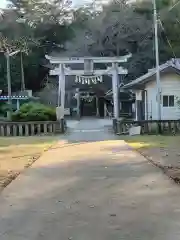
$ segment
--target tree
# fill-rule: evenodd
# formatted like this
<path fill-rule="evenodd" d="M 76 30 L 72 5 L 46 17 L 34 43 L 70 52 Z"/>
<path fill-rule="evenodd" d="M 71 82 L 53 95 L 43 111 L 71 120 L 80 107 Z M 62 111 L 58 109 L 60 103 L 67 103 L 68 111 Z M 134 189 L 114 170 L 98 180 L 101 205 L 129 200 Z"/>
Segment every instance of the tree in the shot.
<path fill-rule="evenodd" d="M 11 4 L 12 3 L 11 7 L 15 7 L 16 8 L 19 15 L 19 17 L 24 19 L 30 24 L 34 26 L 36 26 L 40 23 L 63 23 L 69 15 L 70 14 L 69 9 L 71 2 L 70 0 L 52 0 L 48 1 L 40 0 L 33 1 L 29 0 L 10 0 Z"/>
<path fill-rule="evenodd" d="M 20 78 L 21 80 L 21 90 L 25 90 L 24 70 L 23 65 L 23 54 L 28 54 L 33 46 L 38 44 L 37 43 L 37 39 L 34 39 L 32 34 L 31 27 L 29 26 L 25 23 L 19 23 L 18 20 L 18 15 L 12 10 L 5 10 L 2 16 L 0 28 L 1 36 L 1 51 L 3 45 L 3 52 L 7 53 L 11 53 L 13 51 L 18 51 L 19 53 L 15 59 L 13 59 L 13 64 L 11 64 L 12 66 L 11 67 L 13 71 L 15 63 L 16 69 L 22 70 L 20 71 L 16 70 L 15 75 L 19 82 Z M 19 88 L 19 83 L 18 86 L 16 81 L 14 81 L 14 74 L 12 74 L 13 80 L 12 82 L 13 90 L 15 85 L 14 83 L 16 83 L 17 87 L 14 89 Z M 6 43 L 4 42 L 6 39 Z M 17 66 L 18 63 L 18 68 Z"/>
<path fill-rule="evenodd" d="M 64 48 L 64 42 L 68 39 L 72 37 L 72 31 L 65 17 L 67 12 L 68 1 L 52 1 L 47 4 L 43 1 L 28 1 L 18 0 L 16 1 L 12 0 L 13 9 L 5 10 L 2 16 L 0 28 L 0 32 L 10 41 L 13 41 L 18 47 L 21 53 L 13 60 L 11 68 L 12 72 L 12 86 L 13 90 L 20 90 L 20 84 L 19 80 L 21 75 L 22 77 L 21 89 L 25 90 L 25 79 L 27 88 L 35 90 L 39 89 L 42 80 L 48 72 L 48 70 L 42 66 L 43 62 L 42 60 L 45 54 L 53 50 L 60 51 Z M 5 70 L 1 72 L 2 76 L 3 85 L 5 85 L 4 76 Z M 1 65 L 4 69 L 3 65 Z"/>
<path fill-rule="evenodd" d="M 20 89 L 20 76 L 25 75 L 26 87 L 35 91 L 39 90 L 41 83 L 48 73 L 48 69 L 44 60 L 44 55 L 54 52 L 60 54 L 72 56 L 74 55 L 83 56 L 87 55 L 102 56 L 119 56 L 130 52 L 134 55 L 130 60 L 127 65 L 129 72 L 127 81 L 131 80 L 147 72 L 149 68 L 153 68 L 155 64 L 153 19 L 152 4 L 151 0 L 142 0 L 129 4 L 124 0 L 113 2 L 103 8 L 102 12 L 96 12 L 91 5 L 76 9 L 69 9 L 71 2 L 64 0 L 53 0 L 49 1 L 39 0 L 35 1 L 27 0 L 9 0 L 15 8 L 5 11 L 0 21 L 0 32 L 6 39 L 19 47 L 21 53 L 13 59 L 12 66 L 12 84 L 13 90 Z M 164 0 L 157 1 L 159 15 L 161 19 L 159 26 L 160 56 L 160 62 L 164 62 L 173 56 L 180 54 L 179 39 L 180 32 L 179 28 L 180 20 L 180 4 L 169 11 L 170 8 L 176 1 Z M 4 57 L 0 61 L 1 70 L 0 75 L 0 84 L 4 89 L 5 83 L 5 78 Z M 24 89 L 24 81 L 22 76 L 22 89 Z M 28 57 L 24 52 L 28 49 Z"/>
<path fill-rule="evenodd" d="M 159 15 L 159 25 L 160 57 L 160 61 L 163 62 L 167 60 L 168 58 L 172 57 L 179 56 L 180 52 L 179 43 L 179 38 L 180 32 L 179 28 L 180 24 L 180 4 L 178 4 L 178 0 L 160 0 L 158 1 L 157 2 L 157 7 Z M 145 1 L 145 0 L 140 3 L 136 4 L 135 9 L 139 14 L 143 14 L 147 17 L 152 19 L 153 15 L 152 14 L 152 2 L 148 0 Z"/>
<path fill-rule="evenodd" d="M 78 31 L 76 38 L 69 48 L 68 50 L 73 53 L 72 49 L 76 46 L 74 50 L 75 54 L 85 55 L 89 54 L 99 56 L 118 56 L 123 55 L 129 52 L 133 53 L 133 58 L 132 58 L 129 66 L 130 76 L 137 76 L 145 70 L 145 69 L 135 67 L 140 64 L 140 59 L 137 57 L 145 59 L 145 51 L 147 51 L 147 46 L 151 46 L 152 51 L 152 39 L 153 35 L 152 26 L 152 21 L 146 18 L 146 16 L 139 14 L 135 11 L 133 6 L 128 4 L 124 0 L 120 3 L 112 3 L 104 8 L 103 12 L 94 18 L 90 18 L 87 22 L 86 28 L 81 31 L 81 35 Z M 148 52 L 148 56 L 154 56 Z"/>
<path fill-rule="evenodd" d="M 145 73 L 151 68 L 155 66 L 154 32 L 153 25 L 153 6 L 151 0 L 137 1 L 129 5 L 126 1 L 122 1 L 112 2 L 104 8 L 102 12 L 94 18 L 89 18 L 86 22 L 86 27 L 81 30 L 78 29 L 74 42 L 68 45 L 69 54 L 79 55 L 83 55 L 112 56 L 116 55 L 117 56 L 130 52 L 134 55 L 130 60 L 127 65 L 129 72 L 127 79 L 127 81 L 132 80 Z M 172 57 L 180 55 L 179 39 L 180 33 L 179 27 L 180 23 L 180 5 L 177 4 L 175 8 L 171 9 L 178 0 L 157 0 L 159 14 L 161 21 L 159 21 L 159 30 L 158 28 L 160 47 L 160 62 L 162 63 L 168 60 Z"/>

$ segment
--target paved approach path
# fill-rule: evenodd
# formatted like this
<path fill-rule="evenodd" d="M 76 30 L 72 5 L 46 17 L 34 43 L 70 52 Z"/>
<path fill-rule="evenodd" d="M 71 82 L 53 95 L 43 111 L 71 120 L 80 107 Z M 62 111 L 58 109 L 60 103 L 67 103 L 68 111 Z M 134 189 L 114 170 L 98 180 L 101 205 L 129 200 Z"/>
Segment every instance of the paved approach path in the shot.
<path fill-rule="evenodd" d="M 156 168 L 150 164 L 141 156 L 137 153 L 130 150 L 123 141 L 119 140 L 114 136 L 102 129 L 102 121 L 98 120 L 91 121 L 85 120 L 80 123 L 74 123 L 74 131 L 63 138 L 59 142 L 51 151 L 47 152 L 29 169 L 5 189 L 0 198 L 0 240 L 119 240 L 175 240 L 180 239 L 180 188 L 174 184 Z"/>

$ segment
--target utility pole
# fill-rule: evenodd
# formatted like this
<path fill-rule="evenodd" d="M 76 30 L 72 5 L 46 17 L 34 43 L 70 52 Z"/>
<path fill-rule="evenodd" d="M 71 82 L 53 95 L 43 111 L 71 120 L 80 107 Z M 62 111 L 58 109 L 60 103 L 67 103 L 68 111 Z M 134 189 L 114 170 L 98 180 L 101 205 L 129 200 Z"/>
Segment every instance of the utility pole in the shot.
<path fill-rule="evenodd" d="M 65 114 L 64 116 L 65 104 L 65 75 L 64 68 L 64 64 L 61 64 L 59 65 L 60 69 L 60 83 L 61 81 L 60 86 L 60 93 L 61 109 L 61 117 L 60 122 L 61 120 L 61 127 L 63 133 L 65 131 L 64 126 L 64 118 Z"/>
<path fill-rule="evenodd" d="M 21 50 L 20 54 L 20 58 L 21 68 L 21 90 L 24 91 L 25 91 L 25 78 L 24 71 L 23 58 L 23 54 Z"/>
<path fill-rule="evenodd" d="M 12 119 L 12 94 L 11 85 L 11 81 L 10 66 L 10 56 L 8 51 L 5 55 L 7 64 L 7 77 L 8 93 L 8 108 L 7 117 L 10 122 Z"/>
<path fill-rule="evenodd" d="M 58 101 L 57 104 L 59 108 L 61 104 L 61 75 L 59 75 L 58 84 Z"/>
<path fill-rule="evenodd" d="M 161 120 L 161 88 L 160 77 L 159 60 L 159 50 L 158 33 L 158 24 L 157 13 L 156 0 L 153 0 L 153 5 L 154 21 L 154 25 L 155 41 L 155 47 L 156 63 L 156 93 L 157 109 L 157 114 L 158 120 Z M 161 130 L 159 126 L 159 131 Z"/>
<path fill-rule="evenodd" d="M 11 57 L 17 54 L 18 52 L 19 54 L 19 50 L 15 51 L 10 53 L 9 50 L 7 50 L 4 55 L 5 55 L 6 59 L 7 71 L 7 77 L 8 93 L 8 105 L 9 109 L 7 113 L 7 117 L 10 122 L 12 119 L 12 96 L 11 81 L 10 63 L 10 57 Z"/>

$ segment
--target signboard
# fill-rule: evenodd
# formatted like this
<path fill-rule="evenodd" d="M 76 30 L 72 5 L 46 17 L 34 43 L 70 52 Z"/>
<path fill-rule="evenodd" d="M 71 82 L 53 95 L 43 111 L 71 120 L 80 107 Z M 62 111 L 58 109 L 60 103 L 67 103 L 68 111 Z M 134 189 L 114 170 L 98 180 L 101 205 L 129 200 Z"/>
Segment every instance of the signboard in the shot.
<path fill-rule="evenodd" d="M 65 108 L 64 111 L 64 115 L 65 115 L 69 116 L 70 114 L 70 108 Z"/>
<path fill-rule="evenodd" d="M 57 120 L 60 120 L 64 118 L 64 117 L 62 113 L 62 107 L 56 107 L 56 116 Z"/>
<path fill-rule="evenodd" d="M 140 135 L 141 131 L 141 126 L 137 126 L 135 127 L 131 127 L 129 130 L 129 135 L 132 136 L 136 135 Z"/>
<path fill-rule="evenodd" d="M 143 91 L 140 90 L 136 91 L 136 100 L 140 100 L 141 102 L 142 98 L 142 92 Z"/>
<path fill-rule="evenodd" d="M 81 58 L 77 57 L 72 57 L 68 58 L 68 60 L 79 60 Z"/>
<path fill-rule="evenodd" d="M 70 115 L 70 108 L 65 108 L 64 110 L 64 114 L 61 106 L 59 107 L 57 107 L 56 110 L 56 116 L 57 120 L 63 119 L 65 115 L 68 116 Z"/>

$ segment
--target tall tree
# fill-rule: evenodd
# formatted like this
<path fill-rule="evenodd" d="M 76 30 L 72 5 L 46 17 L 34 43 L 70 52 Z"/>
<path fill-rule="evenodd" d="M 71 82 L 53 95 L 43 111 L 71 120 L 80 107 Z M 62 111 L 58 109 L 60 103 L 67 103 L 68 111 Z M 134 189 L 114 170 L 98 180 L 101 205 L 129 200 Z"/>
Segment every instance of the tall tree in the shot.
<path fill-rule="evenodd" d="M 24 18 L 30 23 L 36 25 L 39 23 L 45 22 L 60 23 L 64 22 L 69 15 L 70 13 L 69 8 L 71 4 L 71 0 L 52 0 L 48 1 L 40 0 L 33 1 L 29 0 L 10 0 L 11 4 L 12 2 L 12 7 L 15 7 L 20 17 Z"/>
<path fill-rule="evenodd" d="M 147 46 L 151 46 L 152 51 L 152 39 L 153 35 L 152 28 L 152 20 L 147 19 L 146 16 L 139 14 L 135 11 L 133 6 L 128 4 L 124 0 L 120 3 L 114 2 L 109 5 L 103 8 L 103 12 L 94 18 L 89 19 L 85 28 L 79 35 L 79 31 L 74 43 L 71 45 L 71 49 L 76 47 L 77 54 L 88 54 L 100 56 L 119 56 L 130 52 L 134 55 L 130 62 L 129 69 L 130 73 L 129 76 L 136 76 L 145 71 L 148 66 L 145 67 L 144 62 L 145 62 L 146 54 L 150 57 L 151 56 L 150 52 L 146 53 L 147 51 Z M 139 68 L 141 57 L 143 61 L 141 68 Z"/>
<path fill-rule="evenodd" d="M 58 1 L 52 0 L 47 3 L 43 1 L 17 0 L 10 0 L 12 8 L 5 10 L 1 18 L 0 33 L 10 41 L 13 41 L 18 47 L 21 53 L 12 61 L 12 66 L 11 66 L 13 89 L 20 89 L 20 84 L 19 80 L 21 74 L 22 78 L 21 88 L 24 89 L 26 80 L 27 87 L 31 89 L 36 90 L 40 87 L 41 83 L 40 83 L 47 73 L 48 69 L 43 68 L 41 64 L 45 54 L 54 50 L 60 50 L 64 49 L 64 42 L 68 39 L 72 37 L 72 31 L 69 25 L 67 15 L 68 14 L 67 7 L 71 3 L 67 1 Z M 4 74 L 2 74 L 2 81 L 5 79 Z M 28 52 L 28 56 L 23 54 Z"/>
<path fill-rule="evenodd" d="M 127 81 L 131 80 L 147 72 L 149 68 L 153 68 L 155 65 L 154 32 L 153 25 L 153 6 L 151 0 L 137 1 L 135 3 L 129 4 L 125 1 L 115 1 L 106 6 L 100 14 L 94 18 L 89 18 L 86 24 L 86 28 L 81 31 L 77 31 L 77 36 L 74 42 L 69 47 L 70 53 L 85 55 L 89 54 L 93 55 L 110 56 L 114 55 L 118 56 L 127 53 L 125 52 L 130 52 L 134 55 L 130 60 L 127 65 L 129 72 Z M 178 0 L 159 0 L 157 3 L 158 11 L 161 21 L 159 19 L 159 30 L 158 28 L 160 47 L 160 61 L 161 63 L 169 59 L 170 57 L 179 56 L 180 52 L 179 41 L 180 30 L 179 26 L 180 22 L 180 4 L 173 8 L 172 7 Z"/>

